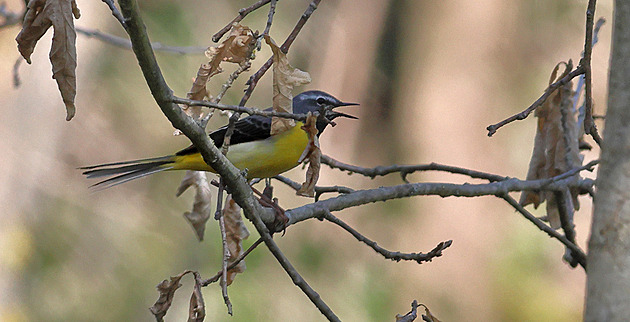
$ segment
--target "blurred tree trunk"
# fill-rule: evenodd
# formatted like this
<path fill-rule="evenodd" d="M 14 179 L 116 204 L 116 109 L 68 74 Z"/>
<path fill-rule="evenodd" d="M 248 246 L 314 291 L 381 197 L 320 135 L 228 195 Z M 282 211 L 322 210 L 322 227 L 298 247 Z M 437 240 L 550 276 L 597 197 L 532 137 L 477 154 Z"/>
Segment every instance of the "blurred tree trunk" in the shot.
<path fill-rule="evenodd" d="M 627 321 L 630 317 L 630 32 L 630 1 L 616 1 L 614 12 L 614 23 L 609 80 L 608 108 L 604 132 L 605 139 L 602 146 L 601 163 L 597 180 L 597 192 L 594 203 L 594 210 L 587 265 L 587 291 L 585 321 Z"/>

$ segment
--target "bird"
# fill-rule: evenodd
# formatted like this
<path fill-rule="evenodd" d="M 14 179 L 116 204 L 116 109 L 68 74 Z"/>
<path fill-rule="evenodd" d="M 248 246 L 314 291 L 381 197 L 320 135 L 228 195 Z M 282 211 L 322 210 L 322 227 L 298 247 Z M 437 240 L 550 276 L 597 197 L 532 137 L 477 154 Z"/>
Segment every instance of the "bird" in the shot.
<path fill-rule="evenodd" d="M 309 140 L 307 133 L 301 128 L 304 123 L 296 120 L 296 125 L 290 129 L 271 136 L 271 117 L 256 115 L 251 115 L 236 121 L 234 127 L 234 131 L 231 137 L 229 149 L 226 158 L 240 170 L 246 170 L 246 176 L 248 180 L 258 178 L 270 178 L 296 167 L 299 159 L 308 144 Z M 91 187 L 101 189 L 109 188 L 136 179 L 160 172 L 172 170 L 191 170 L 216 172 L 211 166 L 205 163 L 196 146 L 192 145 L 171 155 L 159 157 L 94 165 L 79 168 L 87 178 L 108 178 L 92 185 Z M 319 137 L 331 121 L 339 117 L 357 119 L 357 117 L 333 110 L 338 107 L 360 105 L 356 103 L 343 102 L 328 93 L 317 90 L 311 90 L 300 93 L 293 98 L 293 114 L 303 114 L 319 112 L 316 126 Z M 226 125 L 208 134 L 217 148 L 221 149 L 227 129 Z M 264 111 L 271 111 L 270 107 Z"/>

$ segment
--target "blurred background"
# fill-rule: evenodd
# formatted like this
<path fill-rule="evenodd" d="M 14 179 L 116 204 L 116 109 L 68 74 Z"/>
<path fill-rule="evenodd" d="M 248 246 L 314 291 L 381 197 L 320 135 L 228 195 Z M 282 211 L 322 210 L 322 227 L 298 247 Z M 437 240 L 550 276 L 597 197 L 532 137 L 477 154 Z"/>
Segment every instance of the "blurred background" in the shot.
<path fill-rule="evenodd" d="M 12 70 L 18 55 L 14 39 L 20 26 L 0 29 L 0 134 L 0 321 L 153 321 L 149 308 L 159 296 L 154 287 L 162 280 L 190 268 L 209 278 L 221 267 L 221 243 L 216 222 L 209 220 L 204 241 L 199 243 L 182 214 L 192 208 L 192 191 L 177 199 L 174 193 L 184 173 L 163 173 L 97 193 L 88 190 L 90 184 L 76 168 L 85 165 L 170 154 L 190 144 L 184 136 L 172 137 L 173 129 L 152 98 L 131 51 L 78 35 L 77 116 L 69 123 L 48 62 L 51 31 L 37 44 L 32 65 L 20 64 L 21 87 L 12 87 Z M 508 176 L 525 178 L 537 121 L 532 117 L 502 128 L 490 139 L 485 127 L 528 107 L 546 88 L 551 71 L 558 62 L 572 59 L 576 66 L 583 46 L 586 1 L 361 1 L 323 1 L 306 25 L 288 54 L 292 65 L 310 73 L 314 82 L 296 90 L 319 89 L 362 106 L 343 109 L 361 120 L 341 120 L 321 137 L 322 152 L 339 160 L 367 167 L 392 164 L 444 163 Z M 443 321 L 574 321 L 581 319 L 586 278 L 583 269 L 572 269 L 560 260 L 564 249 L 496 197 L 460 198 L 417 197 L 349 209 L 336 214 L 388 250 L 427 252 L 441 241 L 452 239 L 454 244 L 432 262 L 423 264 L 387 261 L 331 223 L 311 220 L 289 228 L 277 242 L 304 277 L 344 321 L 392 321 L 397 313 L 406 314 L 415 298 Z M 246 259 L 247 270 L 228 288 L 235 315 L 229 318 L 217 283 L 203 289 L 208 321 L 320 321 L 324 318 L 294 284 L 263 246 Z M 175 46 L 210 46 L 210 37 L 252 1 L 140 1 L 140 7 L 152 41 Z M 610 40 L 612 1 L 598 1 L 596 16 L 608 19 L 592 56 L 595 114 L 604 114 Z M 157 56 L 168 83 L 178 96 L 185 96 L 200 64 L 208 60 L 202 55 L 161 54 Z M 77 0 L 82 16 L 75 25 L 124 37 L 123 30 L 103 2 Z M 279 1 L 270 35 L 279 43 L 284 40 L 310 1 Z M 323 166 L 319 184 L 370 188 L 401 183 L 397 175 L 372 180 L 357 175 L 349 176 Z M 186 277 L 166 318 L 174 322 L 186 319 L 192 283 Z M 592 201 L 583 197 L 576 221 L 579 244 L 586 249 Z M 271 102 L 271 75 L 265 75 L 247 105 L 266 108 Z M 274 183 L 281 205 L 288 209 L 312 202 L 280 184 Z M 410 176 L 410 181 L 465 182 L 466 178 L 440 173 L 421 173 Z M 242 21 L 253 29 L 264 30 L 268 11 L 267 5 Z M 239 79 L 222 102 L 237 105 L 249 74 Z M 208 86 L 215 94 L 235 66 L 227 66 Z M 268 59 L 270 51 L 264 47 L 253 63 L 254 71 Z M 287 175 L 297 181 L 304 179 L 304 169 L 294 169 Z M 8 10 L 23 11 L 22 1 L 8 0 Z M 214 117 L 210 129 L 226 123 L 224 116 Z M 251 225 L 247 247 L 258 237 Z M 586 156 L 587 161 L 598 157 L 596 149 Z"/>

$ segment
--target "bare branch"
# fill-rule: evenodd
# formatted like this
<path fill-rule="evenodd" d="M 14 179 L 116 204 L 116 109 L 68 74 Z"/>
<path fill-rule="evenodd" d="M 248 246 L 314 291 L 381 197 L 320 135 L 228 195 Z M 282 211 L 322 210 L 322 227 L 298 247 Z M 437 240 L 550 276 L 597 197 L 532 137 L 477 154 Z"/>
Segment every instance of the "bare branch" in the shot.
<path fill-rule="evenodd" d="M 593 44 L 593 32 L 595 8 L 596 0 L 589 0 L 586 13 L 586 27 L 584 51 L 584 55 L 580 62 L 580 65 L 584 71 L 585 85 L 585 114 L 584 125 L 585 133 L 590 134 L 600 147 L 602 139 L 598 132 L 592 116 L 592 81 L 591 60 Z"/>
<path fill-rule="evenodd" d="M 127 26 L 123 17 L 123 16 L 116 6 L 113 0 L 102 0 L 103 2 L 107 4 L 111 11 L 113 16 L 117 19 L 124 29 L 127 29 Z"/>
<path fill-rule="evenodd" d="M 433 163 L 421 165 L 401 165 L 379 166 L 372 168 L 365 168 L 340 162 L 326 155 L 322 155 L 321 161 L 332 168 L 364 175 L 373 179 L 377 176 L 384 176 L 393 173 L 399 172 L 403 180 L 407 183 L 406 176 L 414 172 L 421 171 L 442 171 L 457 174 L 467 175 L 472 178 L 488 180 L 492 182 L 497 181 L 502 181 L 510 178 L 508 177 L 457 167 Z"/>
<path fill-rule="evenodd" d="M 259 115 L 269 117 L 275 116 L 278 117 L 294 119 L 300 121 L 306 120 L 306 115 L 302 114 L 295 114 L 282 112 L 270 111 L 265 111 L 258 108 L 251 108 L 242 106 L 221 104 L 222 103 L 216 103 L 209 101 L 198 100 L 194 100 L 172 96 L 172 102 L 180 104 L 184 104 L 192 106 L 203 106 L 213 108 L 220 110 L 226 110 L 233 111 L 239 113 L 245 113 L 249 115 Z"/>
<path fill-rule="evenodd" d="M 336 224 L 351 234 L 359 241 L 364 243 L 387 259 L 398 262 L 402 260 L 411 261 L 415 261 L 420 264 L 431 261 L 433 258 L 442 256 L 442 251 L 452 245 L 452 240 L 445 241 L 440 243 L 432 250 L 428 253 L 405 253 L 389 251 L 379 246 L 376 242 L 369 239 L 364 236 L 356 230 L 335 216 L 330 211 L 325 211 L 322 218 Z"/>
<path fill-rule="evenodd" d="M 270 7 L 268 15 L 268 20 L 264 31 L 262 35 L 269 35 L 269 32 L 272 24 L 274 13 L 275 15 L 275 11 L 277 0 L 271 0 Z"/>
<path fill-rule="evenodd" d="M 255 242 L 243 253 L 232 263 L 228 266 L 227 267 L 227 271 L 231 270 L 232 269 L 238 265 L 241 261 L 259 245 L 264 241 L 262 240 L 264 239 L 260 238 Z M 204 287 L 219 280 L 223 274 L 223 269 L 219 271 L 214 275 L 214 276 L 208 279 L 205 280 L 200 284 Z"/>
<path fill-rule="evenodd" d="M 131 41 L 125 38 L 120 37 L 104 33 L 98 30 L 78 27 L 76 27 L 76 31 L 81 34 L 90 38 L 94 38 L 115 46 L 126 49 L 132 49 Z M 158 42 L 152 42 L 151 45 L 153 50 L 171 54 L 204 54 L 206 48 L 193 46 L 185 47 L 181 47 L 164 45 Z"/>
<path fill-rule="evenodd" d="M 558 240 L 562 243 L 569 249 L 570 249 L 575 257 L 575 259 L 582 267 L 586 269 L 586 255 L 577 245 L 573 243 L 564 236 L 559 233 L 547 225 L 528 211 L 515 200 L 506 193 L 504 194 L 496 194 L 510 204 L 515 209 L 524 216 L 524 217 L 550 236 Z"/>
<path fill-rule="evenodd" d="M 582 188 L 582 184 L 587 185 L 593 185 L 592 181 L 587 179 L 576 182 L 573 176 L 580 171 L 594 166 L 599 161 L 595 160 L 580 168 L 574 169 L 553 178 L 525 181 L 513 178 L 501 181 L 483 184 L 420 183 L 413 183 L 365 190 L 361 190 L 320 201 L 297 208 L 285 211 L 289 219 L 288 226 L 307 219 L 322 217 L 326 211 L 336 211 L 369 203 L 413 196 L 428 195 L 435 195 L 443 197 L 455 196 L 460 197 L 501 196 L 510 192 L 528 190 L 538 190 L 561 191 L 567 187 L 576 186 Z"/>
<path fill-rule="evenodd" d="M 249 7 L 240 9 L 238 15 L 229 23 L 218 32 L 212 36 L 212 42 L 218 42 L 222 36 L 230 30 L 233 24 L 242 21 L 245 17 L 245 16 L 261 7 L 270 2 L 270 0 L 260 0 Z"/>
<path fill-rule="evenodd" d="M 353 189 L 348 187 L 336 185 L 334 186 L 315 186 L 315 201 L 319 200 L 319 197 L 324 193 L 335 193 L 345 194 L 350 193 L 356 191 Z M 273 178 L 289 186 L 296 191 L 300 190 L 301 184 L 281 175 L 278 175 Z"/>
<path fill-rule="evenodd" d="M 585 67 L 580 64 L 577 68 L 569 73 L 564 77 L 555 82 L 548 86 L 547 88 L 541 96 L 525 110 L 506 119 L 498 123 L 491 125 L 487 127 L 488 132 L 488 136 L 494 135 L 498 129 L 514 121 L 518 120 L 522 120 L 526 118 L 530 113 L 543 104 L 550 95 L 556 90 L 562 86 L 566 84 L 574 78 L 580 75 L 585 73 Z"/>

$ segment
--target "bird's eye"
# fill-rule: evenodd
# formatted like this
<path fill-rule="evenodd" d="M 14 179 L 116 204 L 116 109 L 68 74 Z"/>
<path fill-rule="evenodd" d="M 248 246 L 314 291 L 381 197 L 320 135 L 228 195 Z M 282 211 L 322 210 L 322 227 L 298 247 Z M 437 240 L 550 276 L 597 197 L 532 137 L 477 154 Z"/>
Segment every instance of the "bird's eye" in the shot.
<path fill-rule="evenodd" d="M 318 97 L 320 98 L 317 98 L 316 102 L 320 105 L 322 105 L 327 101 L 322 97 Z"/>

